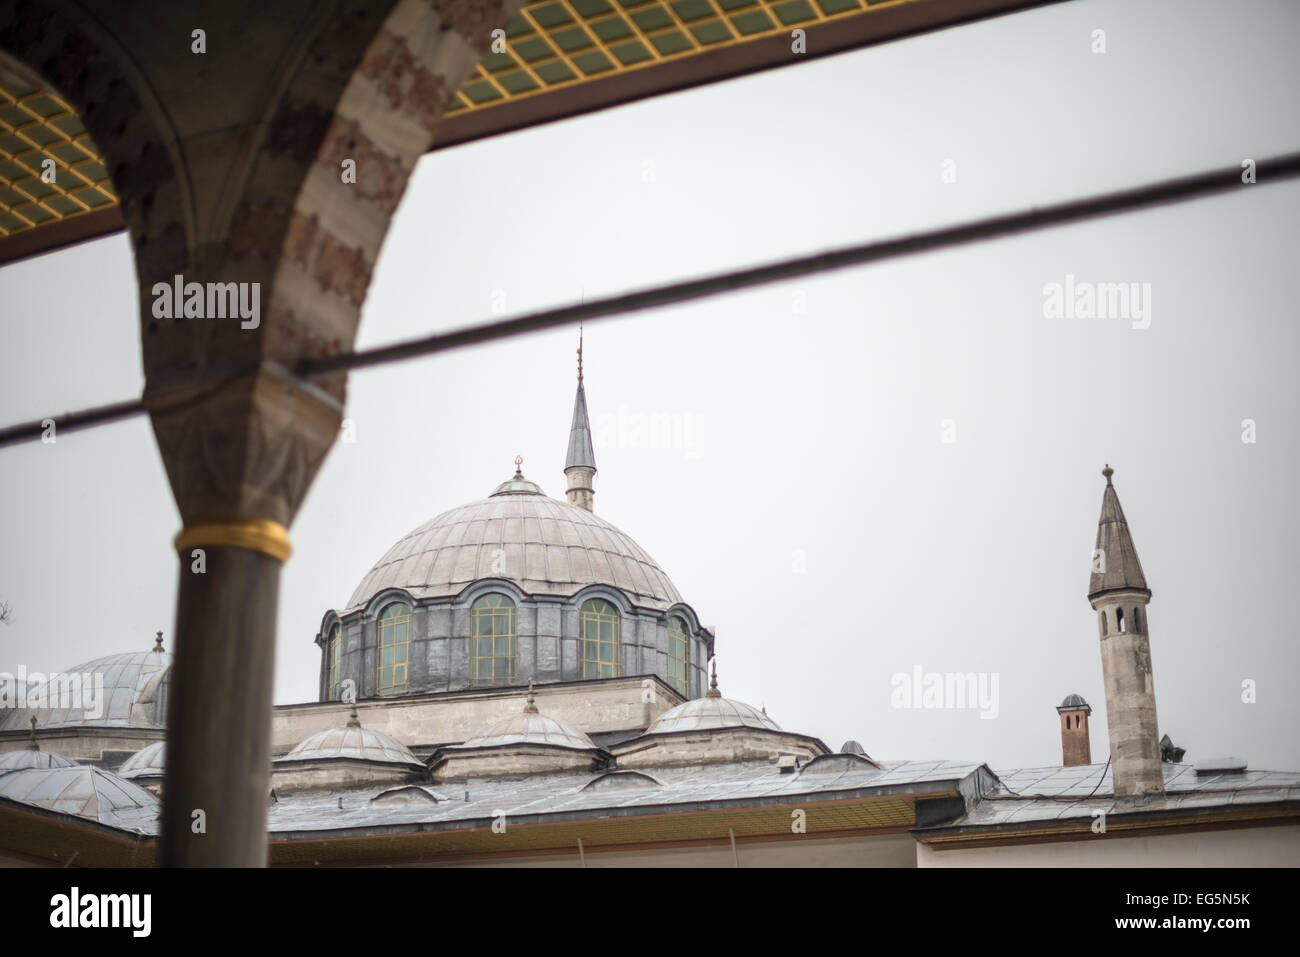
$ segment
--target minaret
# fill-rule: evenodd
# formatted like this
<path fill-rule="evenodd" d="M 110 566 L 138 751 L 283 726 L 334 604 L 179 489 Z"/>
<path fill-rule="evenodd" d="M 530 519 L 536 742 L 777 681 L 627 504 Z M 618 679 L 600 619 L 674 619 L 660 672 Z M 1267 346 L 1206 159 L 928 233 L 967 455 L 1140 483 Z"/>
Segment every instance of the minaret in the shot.
<path fill-rule="evenodd" d="M 566 495 L 569 503 L 593 512 L 594 485 L 593 481 L 596 469 L 583 382 L 582 359 L 582 339 L 580 330 L 580 343 L 577 351 L 578 359 L 578 383 L 565 466 L 567 485 Z"/>
<path fill-rule="evenodd" d="M 1146 610 L 1151 597 L 1123 512 L 1111 480 L 1114 471 L 1107 464 L 1102 474 L 1106 478 L 1088 598 L 1098 615 L 1113 779 L 1116 798 L 1135 798 L 1164 795 L 1164 789 Z"/>

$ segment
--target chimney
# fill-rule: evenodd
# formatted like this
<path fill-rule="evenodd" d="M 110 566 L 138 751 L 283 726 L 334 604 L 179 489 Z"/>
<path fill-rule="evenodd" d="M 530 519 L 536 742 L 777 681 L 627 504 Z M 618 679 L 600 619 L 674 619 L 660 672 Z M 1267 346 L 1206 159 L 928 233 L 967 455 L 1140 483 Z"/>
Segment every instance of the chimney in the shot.
<path fill-rule="evenodd" d="M 1089 718 L 1092 709 L 1079 694 L 1068 695 L 1057 709 L 1061 719 L 1062 765 L 1067 767 L 1091 764 Z"/>
<path fill-rule="evenodd" d="M 1122 508 L 1111 481 L 1113 470 L 1107 465 L 1102 474 L 1106 477 L 1088 597 L 1098 616 L 1114 793 L 1117 798 L 1164 797 L 1164 787 L 1146 610 L 1151 597 Z"/>

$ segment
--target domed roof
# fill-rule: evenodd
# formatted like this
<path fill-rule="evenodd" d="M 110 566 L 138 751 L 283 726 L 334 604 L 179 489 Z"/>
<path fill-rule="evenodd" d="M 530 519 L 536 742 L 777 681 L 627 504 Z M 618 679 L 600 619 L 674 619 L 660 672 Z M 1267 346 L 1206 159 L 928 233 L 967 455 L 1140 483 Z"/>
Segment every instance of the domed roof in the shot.
<path fill-rule="evenodd" d="M 595 746 L 588 736 L 561 720 L 533 711 L 525 711 L 506 718 L 493 725 L 482 735 L 469 739 L 459 747 L 470 748 L 490 747 L 517 744 L 535 744 L 555 746 L 581 750 L 593 750 Z"/>
<path fill-rule="evenodd" d="M 1079 710 L 1086 709 L 1090 711 L 1090 707 L 1082 696 L 1075 694 L 1069 694 L 1058 707 L 1058 710 Z"/>
<path fill-rule="evenodd" d="M 119 768 L 117 772 L 118 776 L 125 779 L 152 778 L 161 777 L 165 769 L 165 741 L 159 741 L 151 744 L 131 755 Z"/>
<path fill-rule="evenodd" d="M 348 609 L 359 607 L 388 587 L 403 588 L 416 598 L 454 596 L 474 581 L 489 578 L 510 579 L 528 594 L 568 597 L 592 583 L 619 587 L 636 604 L 662 611 L 682 599 L 666 574 L 635 541 L 606 520 L 583 508 L 544 495 L 539 487 L 518 473 L 489 497 L 446 511 L 404 536 L 368 572 L 349 599 Z"/>
<path fill-rule="evenodd" d="M 64 681 L 48 681 L 27 691 L 28 702 L 40 698 L 44 703 L 41 707 L 12 709 L 0 717 L 0 730 L 25 729 L 33 716 L 41 729 L 57 727 L 162 727 L 165 723 L 165 714 L 160 707 L 160 690 L 169 673 L 173 657 L 159 646 L 150 650 L 110 655 L 77 665 L 62 672 L 60 677 L 81 676 L 81 692 L 69 694 L 70 686 Z"/>
<path fill-rule="evenodd" d="M 301 742 L 285 755 L 276 759 L 274 763 L 344 759 L 361 760 L 384 764 L 408 765 L 423 769 L 423 763 L 418 760 L 408 748 L 384 734 L 360 727 L 356 722 L 354 709 L 353 718 L 346 727 L 330 729 L 314 734 Z"/>
<path fill-rule="evenodd" d="M 781 732 L 780 726 L 763 712 L 747 704 L 711 694 L 704 697 L 687 701 L 673 708 L 656 718 L 646 730 L 645 735 L 744 727 Z"/>
<path fill-rule="evenodd" d="M 70 767 L 77 766 L 76 762 L 61 755 L 48 751 L 25 748 L 20 750 L 12 751 L 0 755 L 0 774 L 12 771 L 31 769 L 44 769 Z"/>
<path fill-rule="evenodd" d="M 38 807 L 139 830 L 149 827 L 156 818 L 159 803 L 151 794 L 131 782 L 92 766 L 75 765 L 70 767 L 19 770 L 0 776 L 0 797 Z"/>

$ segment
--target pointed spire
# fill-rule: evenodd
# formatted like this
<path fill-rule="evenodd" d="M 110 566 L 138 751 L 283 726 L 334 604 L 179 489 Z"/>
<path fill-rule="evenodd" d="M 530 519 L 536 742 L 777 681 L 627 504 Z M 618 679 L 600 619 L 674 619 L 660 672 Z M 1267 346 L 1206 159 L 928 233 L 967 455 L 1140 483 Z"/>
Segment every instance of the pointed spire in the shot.
<path fill-rule="evenodd" d="M 355 701 L 351 707 L 349 719 L 346 726 L 349 728 L 361 728 Z"/>
<path fill-rule="evenodd" d="M 569 503 L 593 511 L 594 490 L 593 479 L 596 472 L 595 458 L 584 387 L 582 361 L 582 339 L 580 330 L 580 342 L 578 350 L 578 381 L 565 466 L 567 482 L 566 497 Z"/>
<path fill-rule="evenodd" d="M 28 747 L 31 750 L 36 751 L 40 750 L 36 735 L 37 719 L 34 715 L 29 718 L 30 726 L 30 741 Z"/>
<path fill-rule="evenodd" d="M 581 467 L 596 471 L 594 452 L 584 387 L 580 372 L 573 413 L 565 469 L 566 473 L 571 469 Z"/>
<path fill-rule="evenodd" d="M 157 630 L 156 635 L 155 645 L 152 651 L 160 654 L 164 652 L 162 636 L 163 632 Z"/>
<path fill-rule="evenodd" d="M 1111 479 L 1114 470 L 1107 464 L 1102 473 L 1108 483 L 1104 490 L 1088 597 L 1092 599 L 1105 592 L 1122 589 L 1136 589 L 1150 594 L 1126 520 Z"/>
<path fill-rule="evenodd" d="M 533 678 L 530 677 L 526 702 L 524 710 L 525 713 L 539 713 L 535 701 L 533 686 Z"/>
<path fill-rule="evenodd" d="M 712 661 L 712 671 L 710 687 L 706 694 L 706 697 L 717 698 L 721 697 L 717 682 L 716 663 L 716 656 Z"/>

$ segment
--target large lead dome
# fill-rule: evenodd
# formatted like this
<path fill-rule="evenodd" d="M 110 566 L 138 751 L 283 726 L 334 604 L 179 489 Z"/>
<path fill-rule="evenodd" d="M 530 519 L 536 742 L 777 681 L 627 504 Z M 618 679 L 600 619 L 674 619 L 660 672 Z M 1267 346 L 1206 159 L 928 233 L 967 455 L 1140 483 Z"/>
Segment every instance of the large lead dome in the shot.
<path fill-rule="evenodd" d="M 550 498 L 519 469 L 485 498 L 442 513 L 402 538 L 366 574 L 341 611 L 327 611 L 316 639 L 321 649 L 320 699 L 339 700 L 351 689 L 361 698 L 519 686 L 527 681 L 550 683 L 656 676 L 682 699 L 702 694 L 713 638 L 658 564 L 632 538 L 593 512 L 595 457 L 580 374 L 565 468 L 566 501 Z"/>
<path fill-rule="evenodd" d="M 477 580 L 504 579 L 514 582 L 525 593 L 537 596 L 570 597 L 589 585 L 609 585 L 620 589 L 634 604 L 661 611 L 682 601 L 679 593 L 662 569 L 631 537 L 587 509 L 545 496 L 540 488 L 517 473 L 515 478 L 502 484 L 491 496 L 444 512 L 402 538 L 371 568 L 352 595 L 347 607 L 356 609 L 387 588 L 401 588 L 417 599 L 455 596 Z"/>

